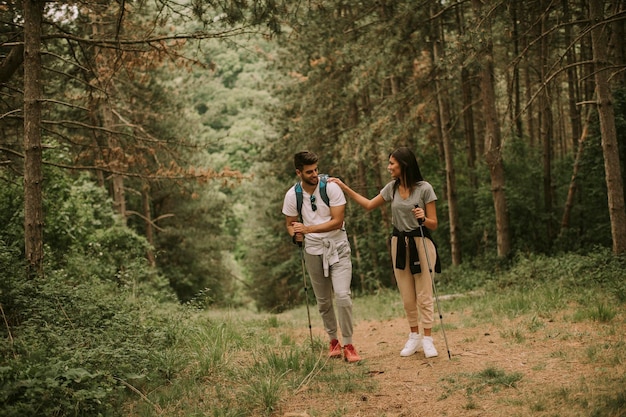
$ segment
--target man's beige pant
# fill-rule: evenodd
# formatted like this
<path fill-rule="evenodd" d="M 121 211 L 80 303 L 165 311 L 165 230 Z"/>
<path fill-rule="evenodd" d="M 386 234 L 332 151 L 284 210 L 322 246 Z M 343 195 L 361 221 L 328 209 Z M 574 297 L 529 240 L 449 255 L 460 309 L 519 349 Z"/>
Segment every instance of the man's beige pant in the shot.
<path fill-rule="evenodd" d="M 351 251 L 348 240 L 337 244 L 339 261 L 329 267 L 329 277 L 324 276 L 322 256 L 304 253 L 306 267 L 310 277 L 312 286 L 325 329 L 331 339 L 338 339 L 337 335 L 338 331 L 337 323 L 341 332 L 343 345 L 352 344 L 353 326 L 352 317 L 351 282 L 352 274 Z M 333 297 L 337 308 L 337 315 L 334 314 Z"/>

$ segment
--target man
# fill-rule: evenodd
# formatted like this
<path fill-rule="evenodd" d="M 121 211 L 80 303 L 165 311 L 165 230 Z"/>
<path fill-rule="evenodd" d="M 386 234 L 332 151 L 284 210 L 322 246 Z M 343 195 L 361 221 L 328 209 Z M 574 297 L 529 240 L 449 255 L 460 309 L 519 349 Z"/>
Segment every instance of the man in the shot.
<path fill-rule="evenodd" d="M 305 263 L 325 329 L 330 339 L 329 357 L 342 358 L 342 347 L 338 339 L 338 326 L 341 332 L 343 344 L 343 356 L 347 362 L 357 362 L 361 360 L 352 343 L 353 326 L 352 319 L 351 281 L 352 275 L 351 250 L 344 226 L 344 218 L 346 199 L 339 186 L 331 183 L 327 183 L 328 206 L 320 191 L 320 180 L 318 176 L 318 156 L 308 150 L 294 154 L 294 166 L 300 181 L 286 192 L 282 211 L 286 218 L 286 228 L 294 243 L 303 246 Z M 301 213 L 298 212 L 297 191 L 302 193 Z M 337 316 L 333 305 L 333 292 L 337 311 Z"/>

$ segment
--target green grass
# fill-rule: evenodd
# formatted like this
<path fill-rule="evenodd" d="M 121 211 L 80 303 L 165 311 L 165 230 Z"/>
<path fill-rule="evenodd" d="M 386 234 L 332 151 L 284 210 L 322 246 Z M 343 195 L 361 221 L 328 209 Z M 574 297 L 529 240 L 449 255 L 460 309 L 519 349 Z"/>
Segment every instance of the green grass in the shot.
<path fill-rule="evenodd" d="M 130 403 L 129 416 L 145 417 L 158 415 L 211 416 L 270 416 L 279 411 L 281 402 L 303 389 L 320 394 L 333 404 L 334 399 L 350 393 L 375 392 L 377 387 L 373 379 L 368 377 L 367 364 L 349 365 L 341 361 L 328 361 L 325 356 L 326 341 L 315 336 L 312 346 L 307 331 L 305 339 L 295 340 L 286 334 L 289 329 L 296 329 L 307 322 L 306 310 L 302 307 L 286 314 L 268 315 L 247 311 L 191 311 L 180 324 L 178 339 L 171 351 L 161 352 L 156 357 L 170 376 L 170 383 L 150 392 Z M 521 374 L 488 366 L 478 372 L 450 375 L 441 382 L 442 392 L 438 400 L 444 400 L 457 390 L 463 392 L 467 400 L 463 407 L 467 411 L 481 409 L 481 397 L 485 392 L 493 393 L 516 388 L 517 384 L 524 380 Z M 575 403 L 579 409 L 598 415 L 607 410 L 620 410 L 624 402 L 624 394 L 614 389 L 615 393 L 580 402 L 577 393 L 584 391 L 587 383 L 581 383 L 578 391 L 572 387 L 539 394 L 526 406 L 530 412 L 540 415 L 551 410 L 555 403 Z M 512 294 L 517 301 L 513 303 L 499 303 L 497 309 L 514 309 L 516 318 L 521 310 L 529 312 L 519 318 L 517 326 L 500 330 L 501 337 L 516 344 L 524 344 L 528 333 L 541 331 L 545 325 L 538 315 L 518 300 L 533 300 L 529 295 L 521 296 L 518 289 Z M 553 356 L 562 360 L 585 360 L 610 369 L 612 364 L 622 364 L 626 359 L 624 342 L 606 343 L 599 338 L 596 343 L 588 345 L 575 359 L 569 351 L 556 351 Z M 375 319 L 379 315 L 391 318 L 399 302 L 395 293 L 389 293 L 357 298 L 362 319 Z M 494 307 L 493 296 L 465 300 L 464 306 L 480 312 Z M 589 335 L 566 333 L 556 330 L 561 341 L 587 339 Z M 329 415 L 344 416 L 350 414 L 343 403 L 337 400 L 335 411 Z M 596 321 L 592 315 L 583 315 L 576 320 Z M 545 368 L 545 364 L 539 364 L 533 370 L 538 371 Z M 322 415 L 313 410 L 306 410 L 311 416 Z M 507 294 L 499 294 L 498 299 L 505 299 Z M 445 311 L 450 312 L 450 306 L 444 303 Z M 539 289 L 534 289 L 533 294 L 540 294 Z"/>
<path fill-rule="evenodd" d="M 343 396 L 361 392 L 377 393 L 375 379 L 369 377 L 367 362 L 354 366 L 341 361 L 329 361 L 325 356 L 326 340 L 314 336 L 312 343 L 309 336 L 307 310 L 305 305 L 281 314 L 267 314 L 248 309 L 203 311 L 190 308 L 171 312 L 176 319 L 176 336 L 169 349 L 154 353 L 154 363 L 167 378 L 168 383 L 147 391 L 130 392 L 124 411 L 128 417 L 177 416 L 264 416 L 279 415 L 281 402 L 305 390 L 327 399 L 332 412 L 306 409 L 309 416 L 348 416 L 352 411 L 339 399 Z M 543 372 L 552 360 L 595 364 L 603 378 L 575 381 L 567 387 L 547 387 L 525 400 L 506 395 L 502 400 L 530 414 L 545 416 L 555 415 L 555 407 L 571 411 L 569 415 L 624 416 L 626 377 L 612 374 L 611 369 L 626 362 L 626 345 L 622 333 L 624 326 L 623 302 L 615 292 L 613 282 L 621 282 L 621 272 L 610 277 L 601 271 L 601 277 L 579 273 L 585 266 L 566 263 L 568 268 L 559 269 L 562 264 L 551 259 L 537 259 L 533 265 L 529 260 L 484 284 L 482 290 L 440 301 L 445 328 L 453 332 L 456 327 L 480 327 L 485 324 L 497 325 L 499 320 L 509 320 L 512 325 L 498 329 L 500 337 L 509 343 L 523 346 L 543 338 L 552 342 L 580 344 L 584 348 L 555 350 L 550 357 L 532 367 L 529 374 Z M 456 392 L 463 392 L 466 402 L 462 407 L 470 412 L 482 409 L 481 400 L 486 393 L 515 392 L 519 384 L 527 383 L 527 376 L 486 364 L 484 368 L 472 373 L 462 372 L 448 375 L 441 380 L 439 401 L 444 401 Z M 359 320 L 384 321 L 405 315 L 396 289 L 382 289 L 377 294 L 355 297 Z M 577 330 L 575 324 L 582 322 L 597 324 L 595 335 Z M 458 288 L 441 286 L 439 294 L 458 293 Z M 445 322 L 452 312 L 459 318 L 454 326 Z M 310 305 L 311 317 L 318 319 L 316 307 Z M 471 277 L 461 277 L 460 282 L 471 283 Z M 465 343 L 474 343 L 477 336 L 466 338 Z M 525 274 L 530 271 L 535 278 L 530 282 Z M 607 342 L 606 335 L 618 336 Z"/>
<path fill-rule="evenodd" d="M 503 339 L 509 339 L 518 344 L 522 344 L 526 339 L 524 331 L 518 327 L 514 328 L 501 330 L 500 334 Z"/>
<path fill-rule="evenodd" d="M 370 390 L 373 386 L 371 381 L 364 376 L 368 371 L 364 365 L 349 365 L 341 361 L 328 361 L 326 357 L 326 342 L 315 337 L 312 346 L 309 338 L 297 341 L 283 334 L 291 327 L 306 323 L 306 318 L 295 318 L 290 315 L 269 315 L 246 311 L 236 312 L 231 310 L 206 312 L 189 310 L 186 319 L 179 322 L 177 342 L 172 349 L 155 355 L 155 361 L 167 371 L 170 382 L 128 404 L 128 415 L 145 417 L 159 415 L 210 416 L 269 416 L 276 411 L 282 399 L 305 387 L 314 391 L 328 391 L 329 395 Z M 295 311 L 293 316 L 302 316 L 301 311 Z"/>
<path fill-rule="evenodd" d="M 590 320 L 602 323 L 608 323 L 614 318 L 617 313 L 615 308 L 606 304 L 604 302 L 597 304 L 578 311 L 576 313 L 574 316 L 574 321 L 581 321 Z"/>
<path fill-rule="evenodd" d="M 468 401 L 466 407 L 476 408 L 475 400 L 475 396 L 487 391 L 496 392 L 506 388 L 515 388 L 517 383 L 524 377 L 519 373 L 508 373 L 498 368 L 489 366 L 481 371 L 474 373 L 460 373 L 446 377 L 441 380 L 444 393 L 439 399 L 444 399 L 451 395 L 454 391 L 464 391 Z"/>

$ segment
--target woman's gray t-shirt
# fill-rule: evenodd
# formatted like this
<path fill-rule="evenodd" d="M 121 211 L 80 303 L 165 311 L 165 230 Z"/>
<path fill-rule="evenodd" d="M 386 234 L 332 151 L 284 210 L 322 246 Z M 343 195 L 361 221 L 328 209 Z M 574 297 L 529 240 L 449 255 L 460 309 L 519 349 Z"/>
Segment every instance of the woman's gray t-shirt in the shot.
<path fill-rule="evenodd" d="M 392 217 L 392 225 L 400 231 L 406 232 L 419 229 L 419 223 L 411 211 L 417 204 L 420 208 L 425 209 L 427 203 L 438 200 L 431 184 L 425 181 L 418 182 L 416 186 L 407 199 L 403 199 L 398 191 L 394 192 L 395 181 L 391 181 L 379 192 L 386 202 L 391 201 Z"/>

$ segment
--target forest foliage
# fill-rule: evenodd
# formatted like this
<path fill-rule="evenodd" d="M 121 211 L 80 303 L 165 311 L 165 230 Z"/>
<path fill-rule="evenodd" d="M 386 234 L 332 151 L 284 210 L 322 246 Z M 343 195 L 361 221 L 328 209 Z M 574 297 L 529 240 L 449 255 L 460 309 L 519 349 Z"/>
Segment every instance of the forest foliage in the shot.
<path fill-rule="evenodd" d="M 321 155 L 320 171 L 340 177 L 355 190 L 371 198 L 390 180 L 385 170 L 388 154 L 402 144 L 415 150 L 424 176 L 436 190 L 439 227 L 434 233 L 445 270 L 439 278 L 445 289 L 469 290 L 486 282 L 457 280 L 461 270 L 502 271 L 528 257 L 605 252 L 614 245 L 612 196 L 607 185 L 605 145 L 596 102 L 590 30 L 599 25 L 609 34 L 612 103 L 623 193 L 626 155 L 625 12 L 623 2 L 604 2 L 604 21 L 590 22 L 588 2 L 481 2 L 424 2 L 420 8 L 412 2 L 247 2 L 220 9 L 206 2 L 66 2 L 43 2 L 41 124 L 43 239 L 43 275 L 34 279 L 25 277 L 25 124 L 22 5 L 12 2 L 0 6 L 0 279 L 0 303 L 4 320 L 2 376 L 4 402 L 15 404 L 15 415 L 38 408 L 38 394 L 65 399 L 37 415 L 61 415 L 76 406 L 81 415 L 115 409 L 109 399 L 138 381 L 171 377 L 168 369 L 147 370 L 154 353 L 171 342 L 170 323 L 158 314 L 159 303 L 198 307 L 251 305 L 262 311 L 279 312 L 304 302 L 299 252 L 286 234 L 281 210 L 284 193 L 295 181 L 292 154 L 306 148 Z M 349 201 L 345 222 L 353 251 L 355 294 L 369 294 L 394 285 L 389 263 L 390 212 L 385 209 L 369 213 Z M 492 170 L 487 156 L 490 131 L 480 79 L 486 55 L 493 60 L 494 107 L 497 111 L 511 250 L 502 255 Z M 53 368 L 44 364 L 55 357 Z"/>

